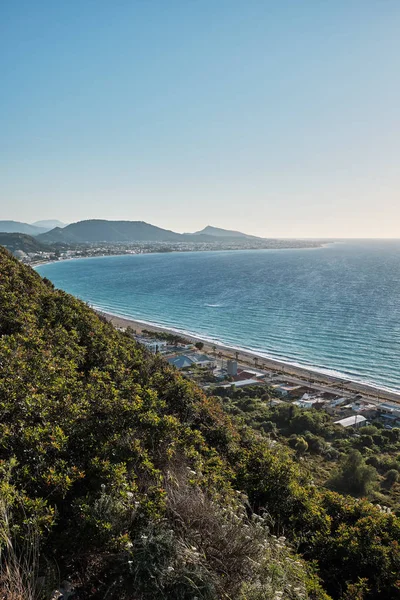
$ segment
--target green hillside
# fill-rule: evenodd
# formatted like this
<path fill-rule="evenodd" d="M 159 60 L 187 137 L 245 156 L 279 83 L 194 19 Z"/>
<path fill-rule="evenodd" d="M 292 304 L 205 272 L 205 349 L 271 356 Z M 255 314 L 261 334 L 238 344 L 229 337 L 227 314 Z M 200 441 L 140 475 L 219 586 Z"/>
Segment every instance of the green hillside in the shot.
<path fill-rule="evenodd" d="M 72 583 L 75 599 L 167 600 L 305 600 L 383 600 L 400 598 L 400 519 L 363 499 L 355 499 L 317 488 L 291 457 L 290 450 L 224 412 L 222 401 L 207 397 L 159 358 L 148 354 L 128 334 L 121 334 L 80 301 L 59 290 L 0 248 L 0 597 L 9 600 L 48 599 L 64 579 Z"/>
<path fill-rule="evenodd" d="M 49 252 L 49 246 L 45 245 L 41 243 L 35 238 L 29 235 L 24 234 L 20 233 L 6 233 L 0 232 L 0 245 L 5 247 L 12 252 L 19 250 L 21 250 L 26 253 L 33 252 L 45 251 Z"/>
<path fill-rule="evenodd" d="M 115 221 L 92 219 L 70 224 L 63 228 L 57 227 L 41 235 L 37 238 L 44 243 L 117 243 L 152 242 L 193 242 L 198 243 L 202 242 L 233 241 L 239 242 L 245 239 L 250 239 L 262 241 L 261 238 L 257 238 L 240 233 L 213 228 L 194 234 L 181 234 L 152 225 L 142 221 Z"/>
<path fill-rule="evenodd" d="M 157 227 L 144 222 L 136 221 L 111 221 L 96 219 L 92 219 L 70 224 L 63 228 L 58 227 L 46 233 L 40 234 L 39 239 L 46 243 L 62 242 L 67 243 L 93 243 L 97 242 L 118 243 L 125 243 L 141 241 L 180 241 L 182 236 L 180 234 Z"/>

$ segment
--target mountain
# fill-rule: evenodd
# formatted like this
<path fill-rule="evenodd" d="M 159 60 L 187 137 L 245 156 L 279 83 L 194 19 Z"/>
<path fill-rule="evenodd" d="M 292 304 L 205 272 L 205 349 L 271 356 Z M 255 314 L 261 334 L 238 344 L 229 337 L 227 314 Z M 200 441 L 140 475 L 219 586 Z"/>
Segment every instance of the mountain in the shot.
<path fill-rule="evenodd" d="M 295 429 L 291 418 L 296 408 L 286 401 L 271 409 L 271 416 L 287 429 L 295 449 L 277 439 L 273 422 L 260 420 L 256 396 L 247 397 L 243 389 L 230 391 L 257 415 L 255 429 L 242 417 L 236 418 L 236 405 L 230 399 L 207 395 L 157 356 L 151 355 L 131 337 L 130 332 L 121 333 L 84 303 L 59 290 L 0 247 L 0 538 L 4 546 L 0 558 L 0 598 L 49 598 L 63 595 L 50 590 L 63 580 L 63 589 L 74 586 L 74 599 L 106 600 L 253 600 L 285 598 L 292 600 L 383 600 L 398 598 L 400 518 L 386 507 L 324 489 L 317 484 L 309 453 L 299 458 L 309 445 L 300 434 L 306 435 L 313 453 L 322 442 L 315 425 L 330 429 L 329 437 L 375 449 L 377 434 L 372 431 L 343 440 L 343 432 L 321 420 L 321 411 L 298 411 Z M 383 437 L 395 445 L 399 431 L 381 429 Z M 359 466 L 353 484 L 358 485 L 371 466 Z M 395 470 L 396 462 L 382 462 L 379 468 Z"/>
<path fill-rule="evenodd" d="M 202 230 L 194 233 L 191 235 L 204 235 L 217 237 L 222 238 L 235 238 L 256 239 L 260 240 L 263 239 L 256 236 L 249 235 L 238 231 L 224 229 L 215 227 L 208 225 Z"/>
<path fill-rule="evenodd" d="M 46 243 L 60 242 L 73 243 L 91 243 L 102 242 L 115 243 L 145 241 L 169 241 L 174 242 L 179 241 L 183 238 L 180 234 L 151 225 L 141 221 L 117 221 L 99 220 L 95 219 L 82 221 L 68 225 L 62 229 L 58 227 L 50 231 L 39 236 L 40 240 Z"/>
<path fill-rule="evenodd" d="M 32 224 L 33 226 L 38 227 L 47 231 L 49 231 L 57 227 L 61 228 L 65 228 L 66 224 L 58 220 L 40 220 Z"/>
<path fill-rule="evenodd" d="M 250 240 L 263 240 L 259 238 L 238 232 L 220 229 L 208 226 L 203 231 L 192 234 L 181 234 L 152 225 L 142 221 L 111 221 L 93 219 L 70 224 L 63 228 L 57 227 L 46 233 L 40 235 L 39 239 L 45 243 L 98 243 L 102 242 L 109 243 L 154 242 L 205 242 Z"/>
<path fill-rule="evenodd" d="M 13 253 L 19 250 L 26 253 L 32 252 L 49 251 L 49 246 L 41 243 L 35 238 L 31 236 L 25 234 L 17 233 L 6 233 L 0 232 L 0 246 L 3 246 L 9 250 Z"/>
<path fill-rule="evenodd" d="M 21 222 L 4 220 L 0 222 L 0 232 L 11 233 L 21 233 L 34 236 L 45 232 L 46 228 L 36 226 Z"/>

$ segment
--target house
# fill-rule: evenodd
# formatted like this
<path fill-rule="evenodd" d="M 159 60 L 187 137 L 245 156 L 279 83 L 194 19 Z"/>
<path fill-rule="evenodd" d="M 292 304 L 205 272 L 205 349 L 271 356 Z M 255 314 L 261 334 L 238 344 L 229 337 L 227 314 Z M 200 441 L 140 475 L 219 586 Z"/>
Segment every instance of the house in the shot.
<path fill-rule="evenodd" d="M 386 414 L 389 415 L 393 415 L 397 417 L 400 417 L 400 406 L 398 405 L 392 405 L 388 403 L 381 403 L 378 407 L 379 411 L 382 415 L 382 416 Z"/>
<path fill-rule="evenodd" d="M 318 397 L 319 398 L 300 399 L 293 402 L 292 404 L 304 409 L 309 409 L 321 404 L 324 403 L 324 400 Z"/>
<path fill-rule="evenodd" d="M 188 356 L 184 355 L 179 355 L 177 356 L 171 357 L 167 359 L 168 363 L 174 366 L 178 369 L 182 369 L 193 366 L 193 361 Z"/>
<path fill-rule="evenodd" d="M 340 425 L 346 428 L 349 427 L 353 427 L 358 428 L 363 426 L 367 424 L 367 420 L 364 416 L 357 414 L 356 414 L 334 422 L 335 425 Z"/>
<path fill-rule="evenodd" d="M 301 387 L 303 386 L 284 383 L 276 383 L 278 384 L 273 384 L 271 387 L 282 396 L 284 397 L 289 396 L 297 392 L 303 388 Z"/>
<path fill-rule="evenodd" d="M 392 405 L 388 403 L 381 403 L 377 408 L 378 416 L 386 423 L 393 427 L 397 426 L 397 425 L 400 420 L 400 406 L 396 405 Z"/>
<path fill-rule="evenodd" d="M 216 366 L 216 360 L 204 354 L 191 354 L 190 357 L 194 362 L 197 366 L 208 368 L 215 368 Z"/>
<path fill-rule="evenodd" d="M 217 365 L 214 359 L 204 354 L 180 354 L 182 355 L 173 356 L 168 358 L 168 363 L 174 366 L 179 369 L 196 366 L 213 369 Z"/>
<path fill-rule="evenodd" d="M 167 342 L 163 340 L 148 338 L 137 336 L 135 338 L 137 342 L 143 345 L 154 354 L 159 352 L 165 349 L 167 345 Z"/>

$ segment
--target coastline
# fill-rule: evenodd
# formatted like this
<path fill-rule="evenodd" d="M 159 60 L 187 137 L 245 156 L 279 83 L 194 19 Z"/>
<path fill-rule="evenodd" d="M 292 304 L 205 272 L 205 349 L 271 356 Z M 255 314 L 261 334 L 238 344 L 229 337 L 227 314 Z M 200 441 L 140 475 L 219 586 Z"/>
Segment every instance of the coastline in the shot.
<path fill-rule="evenodd" d="M 111 257 L 111 256 L 118 257 L 142 254 L 171 254 L 197 252 L 234 252 L 243 251 L 266 250 L 277 250 L 281 251 L 288 250 L 316 250 L 328 247 L 335 244 L 344 243 L 337 240 L 320 241 L 319 245 L 302 246 L 300 247 L 293 246 L 281 247 L 259 248 L 233 248 L 228 249 L 224 248 L 204 249 L 172 250 L 165 252 L 158 250 L 139 253 L 133 252 L 109 253 L 105 254 L 82 256 L 74 256 L 57 260 L 51 259 L 46 260 L 44 259 L 37 262 L 27 263 L 27 265 L 34 269 L 41 266 L 45 265 L 82 259 L 93 259 Z"/>
<path fill-rule="evenodd" d="M 369 384 L 356 381 L 343 377 L 323 373 L 313 368 L 298 366 L 282 360 L 267 358 L 259 353 L 248 350 L 233 348 L 217 342 L 212 342 L 201 337 L 174 329 L 149 323 L 131 318 L 112 314 L 98 308 L 92 307 L 97 312 L 105 317 L 116 327 L 132 327 L 137 333 L 141 333 L 144 329 L 156 332 L 165 332 L 181 335 L 192 342 L 200 341 L 204 343 L 204 352 L 213 354 L 213 349 L 225 359 L 234 358 L 237 352 L 239 364 L 255 367 L 254 358 L 258 359 L 258 367 L 281 375 L 283 379 L 291 379 L 308 386 L 311 381 L 314 387 L 322 386 L 327 392 L 329 388 L 337 393 L 360 394 L 372 402 L 386 401 L 400 403 L 400 392 L 393 391 Z"/>

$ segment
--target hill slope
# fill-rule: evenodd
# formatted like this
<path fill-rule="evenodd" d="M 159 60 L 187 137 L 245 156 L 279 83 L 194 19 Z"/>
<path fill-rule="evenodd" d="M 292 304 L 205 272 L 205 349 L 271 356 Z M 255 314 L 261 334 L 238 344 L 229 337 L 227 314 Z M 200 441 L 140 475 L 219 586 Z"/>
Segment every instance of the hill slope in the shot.
<path fill-rule="evenodd" d="M 39 227 L 22 222 L 12 221 L 2 220 L 4 221 L 0 221 L 0 232 L 9 233 L 21 233 L 34 236 L 38 235 L 45 232 L 46 228 Z"/>
<path fill-rule="evenodd" d="M 224 229 L 215 227 L 208 225 L 203 230 L 196 232 L 191 235 L 203 235 L 212 236 L 220 238 L 237 238 L 252 239 L 256 239 L 260 240 L 263 239 L 256 236 L 249 235 L 238 231 Z"/>
<path fill-rule="evenodd" d="M 46 243 L 52 242 L 83 243 L 107 242 L 111 243 L 145 241 L 180 241 L 181 235 L 143 222 L 132 221 L 85 220 L 68 225 L 64 228 L 56 228 L 40 236 L 40 240 Z"/>
<path fill-rule="evenodd" d="M 241 233 L 209 227 L 202 231 L 195 234 L 181 234 L 140 221 L 112 221 L 95 219 L 73 223 L 63 228 L 58 227 L 39 236 L 40 241 L 47 243 L 121 243 L 148 242 L 202 242 L 209 243 L 223 241 L 262 240 L 253 236 L 247 236 Z"/>
<path fill-rule="evenodd" d="M 311 566 L 292 551 L 283 538 L 273 538 L 270 533 L 285 534 L 308 559 L 317 561 L 324 584 L 334 600 L 398 598 L 400 520 L 365 502 L 317 489 L 299 470 L 284 447 L 227 416 L 219 400 L 207 397 L 159 358 L 149 355 L 128 334 L 121 334 L 81 302 L 51 285 L 0 248 L 0 540 L 8 539 L 8 546 L 0 555 L 0 595 L 10 597 L 6 590 L 35 585 L 39 574 L 47 590 L 43 597 L 49 598 L 55 574 L 71 580 L 76 588 L 75 600 L 194 600 L 261 600 L 278 598 L 328 600 Z M 33 548 L 38 550 L 38 564 L 29 562 Z M 357 590 L 367 586 L 370 591 L 363 596 Z M 22 558 L 29 563 L 22 571 Z"/>
<path fill-rule="evenodd" d="M 0 232 L 0 245 L 5 247 L 13 253 L 18 250 L 21 250 L 26 253 L 32 252 L 47 251 L 49 250 L 49 247 L 45 245 L 40 243 L 37 239 L 31 236 L 25 234 L 17 233 L 4 233 Z"/>

